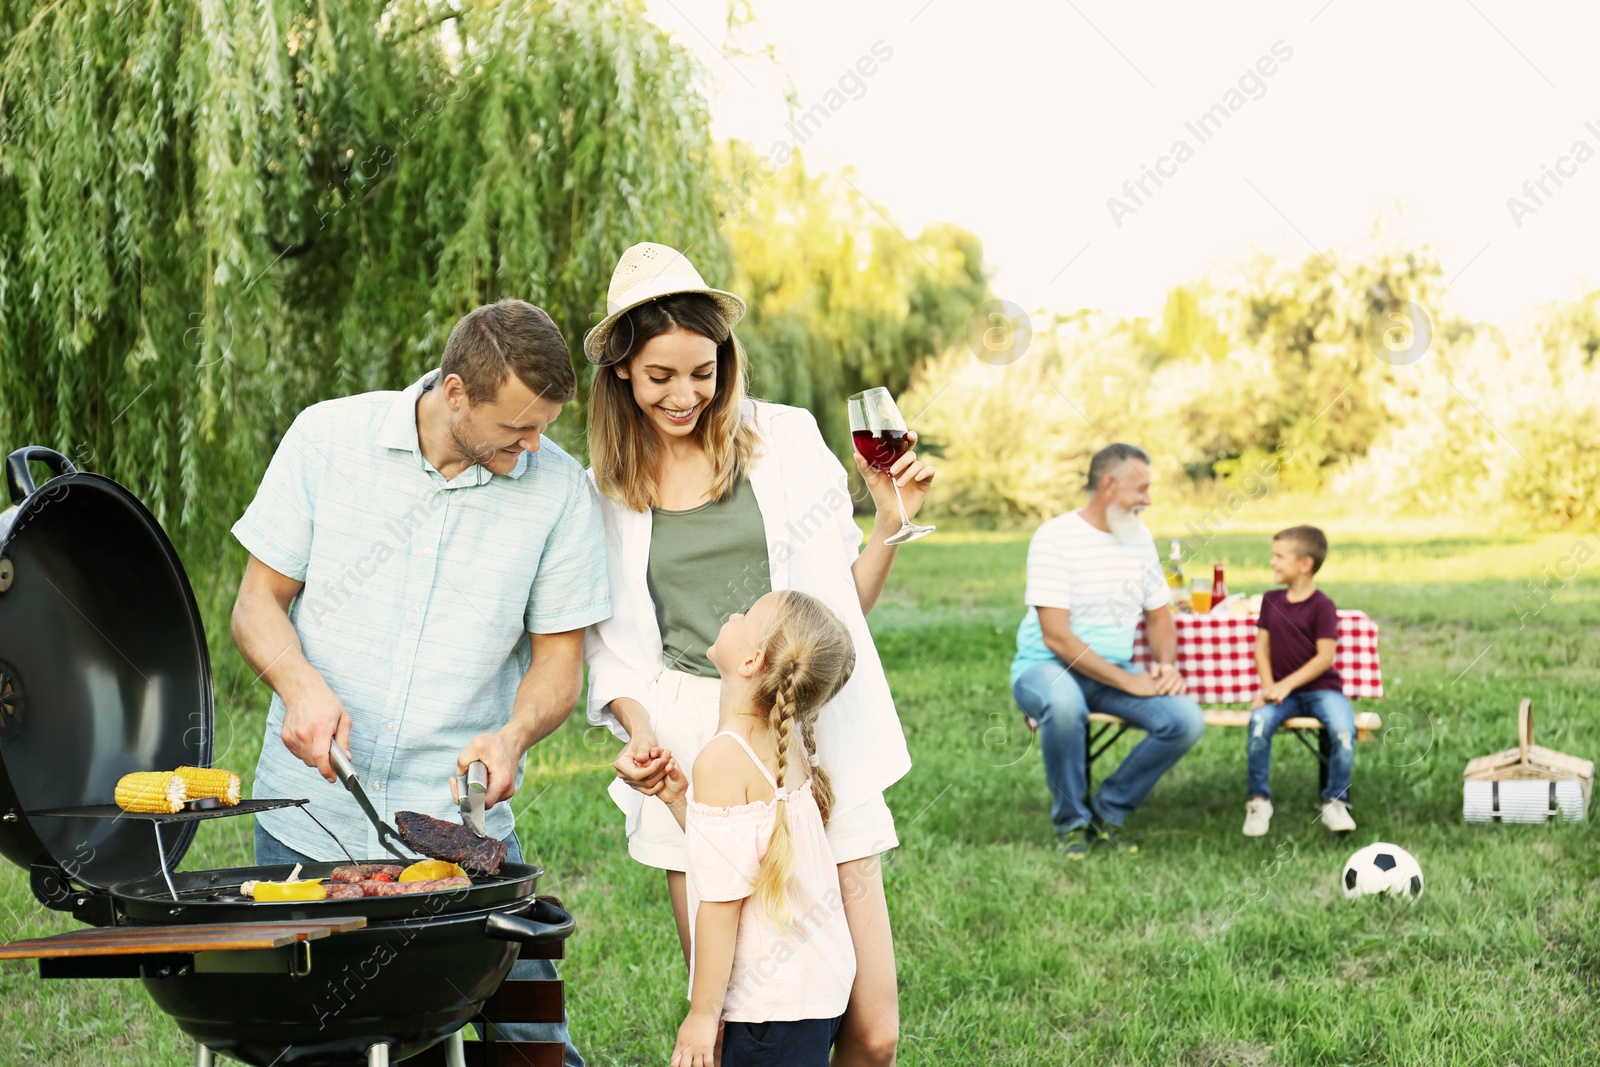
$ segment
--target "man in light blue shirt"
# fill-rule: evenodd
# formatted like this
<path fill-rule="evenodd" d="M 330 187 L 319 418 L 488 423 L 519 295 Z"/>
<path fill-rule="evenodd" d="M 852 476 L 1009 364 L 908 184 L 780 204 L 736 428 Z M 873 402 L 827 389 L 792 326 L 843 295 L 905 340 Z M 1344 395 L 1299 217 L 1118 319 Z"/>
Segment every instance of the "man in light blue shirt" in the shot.
<path fill-rule="evenodd" d="M 479 759 L 488 767 L 486 827 L 521 862 L 509 798 L 519 789 L 526 750 L 564 722 L 580 691 L 583 630 L 611 615 L 604 534 L 597 501 L 580 464 L 540 435 L 577 391 L 566 341 L 543 310 L 508 299 L 473 310 L 453 327 L 439 367 L 401 392 L 374 392 L 317 403 L 300 414 L 286 433 L 249 508 L 232 530 L 250 554 L 233 615 L 233 636 L 243 656 L 274 691 L 253 787 L 257 797 L 307 797 L 328 833 L 295 807 L 257 816 L 256 862 L 266 864 L 344 858 L 329 831 L 357 858 L 384 858 L 377 835 L 331 770 L 329 745 L 344 747 L 379 813 L 391 826 L 399 809 L 456 821 L 448 779 Z M 567 1042 L 567 1064 L 582 1064 L 561 1027 L 501 1028 L 503 1037 Z M 518 961 L 516 976 L 555 977 L 548 961 Z"/>

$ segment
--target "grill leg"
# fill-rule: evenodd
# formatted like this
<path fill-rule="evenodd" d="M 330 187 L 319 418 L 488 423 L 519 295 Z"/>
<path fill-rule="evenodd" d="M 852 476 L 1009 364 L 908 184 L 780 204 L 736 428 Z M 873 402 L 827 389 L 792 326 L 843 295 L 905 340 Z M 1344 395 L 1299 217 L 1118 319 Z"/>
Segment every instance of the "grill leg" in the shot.
<path fill-rule="evenodd" d="M 367 1049 L 367 1067 L 389 1067 L 390 1062 L 389 1053 L 389 1045 L 385 1043 L 377 1043 Z"/>
<path fill-rule="evenodd" d="M 197 1043 L 196 1047 L 195 1062 L 195 1067 L 214 1067 L 215 1061 L 214 1053 L 207 1046 Z"/>
<path fill-rule="evenodd" d="M 465 1027 L 452 1033 L 446 1040 L 445 1051 L 445 1059 L 446 1067 L 466 1067 L 464 1044 Z"/>

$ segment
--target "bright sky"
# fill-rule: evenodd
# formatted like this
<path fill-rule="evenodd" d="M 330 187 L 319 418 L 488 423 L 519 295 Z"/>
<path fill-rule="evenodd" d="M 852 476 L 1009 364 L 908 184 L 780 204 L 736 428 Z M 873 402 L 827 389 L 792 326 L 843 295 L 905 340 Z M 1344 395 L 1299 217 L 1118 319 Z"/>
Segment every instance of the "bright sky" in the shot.
<path fill-rule="evenodd" d="M 765 153 L 790 134 L 781 85 L 790 77 L 804 109 L 822 103 L 827 120 L 814 120 L 803 148 L 812 169 L 855 168 L 855 182 L 913 236 L 926 221 L 953 220 L 982 237 L 999 295 L 1029 309 L 1096 307 L 1121 315 L 1158 315 L 1167 289 L 1255 246 L 1301 255 L 1358 242 L 1381 212 L 1406 209 L 1405 227 L 1437 252 L 1461 312 L 1509 324 L 1535 304 L 1600 288 L 1600 70 L 1592 51 L 1600 36 L 1600 6 L 1579 3 L 1517 4 L 1502 0 L 1414 3 L 1350 0 L 1215 4 L 1116 3 L 1100 0 L 751 0 L 758 21 L 744 43 L 773 44 L 783 71 L 764 59 L 724 55 L 726 0 L 647 0 L 650 15 L 702 58 L 711 81 L 714 135 L 749 140 Z M 1217 104 L 1234 106 L 1203 141 L 1186 126 Z M 1147 166 L 1168 172 L 1160 188 L 1148 177 L 1138 204 L 1121 189 Z M 1114 221 L 1106 200 L 1114 195 L 1136 210 Z M 877 47 L 879 61 L 858 81 L 851 71 Z M 1506 201 L 1514 195 L 1533 210 L 1514 220 Z M 1193 156 L 1166 159 L 1181 138 Z"/>

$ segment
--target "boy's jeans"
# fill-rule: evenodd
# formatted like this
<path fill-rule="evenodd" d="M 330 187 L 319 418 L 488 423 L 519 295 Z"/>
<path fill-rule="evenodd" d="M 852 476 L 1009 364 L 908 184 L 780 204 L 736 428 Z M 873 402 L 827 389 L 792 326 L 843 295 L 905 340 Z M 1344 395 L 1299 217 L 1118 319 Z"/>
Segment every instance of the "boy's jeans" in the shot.
<path fill-rule="evenodd" d="M 1190 695 L 1137 697 L 1056 663 L 1040 663 L 1019 677 L 1012 691 L 1019 707 L 1039 723 L 1039 735 L 1047 782 L 1053 795 L 1052 820 L 1059 835 L 1095 821 L 1120 828 L 1126 815 L 1140 805 L 1162 775 L 1174 765 L 1202 735 L 1205 725 L 1199 705 Z M 1087 716 L 1091 711 L 1115 715 L 1147 733 L 1112 775 L 1105 780 L 1091 802 L 1087 796 Z"/>
<path fill-rule="evenodd" d="M 1325 689 L 1295 691 L 1278 704 L 1268 703 L 1252 712 L 1248 738 L 1247 790 L 1250 797 L 1271 798 L 1268 786 L 1272 736 L 1284 720 L 1298 715 L 1316 718 L 1328 733 L 1330 739 L 1326 784 L 1320 799 L 1324 802 L 1334 799 L 1346 800 L 1353 769 L 1355 730 L 1353 707 L 1348 699 L 1340 690 Z"/>
<path fill-rule="evenodd" d="M 564 1044 L 564 1067 L 585 1067 L 583 1059 L 571 1042 L 566 1019 L 559 1023 L 513 1024 L 496 1024 L 496 1037 L 501 1040 L 560 1042 Z M 257 824 L 255 832 L 255 863 L 261 866 L 284 865 L 296 863 L 312 863 L 316 861 L 287 847 Z M 554 979 L 558 976 L 552 961 L 539 959 L 518 959 L 513 964 L 508 979 Z M 519 840 L 514 832 L 505 841 L 507 848 L 507 861 L 520 864 L 524 862 Z"/>

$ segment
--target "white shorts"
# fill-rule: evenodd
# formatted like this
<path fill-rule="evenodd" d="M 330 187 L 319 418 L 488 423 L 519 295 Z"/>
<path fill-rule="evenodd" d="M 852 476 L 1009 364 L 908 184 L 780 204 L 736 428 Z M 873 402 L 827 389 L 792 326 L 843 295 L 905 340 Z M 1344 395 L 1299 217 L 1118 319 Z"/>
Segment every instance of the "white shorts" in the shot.
<path fill-rule="evenodd" d="M 693 761 L 717 730 L 720 680 L 665 669 L 653 687 L 655 698 L 647 710 L 659 745 L 670 750 L 687 777 L 692 775 Z M 619 778 L 612 781 L 608 792 L 625 814 L 629 853 L 642 864 L 666 870 L 685 871 L 685 834 L 666 805 L 656 798 L 639 794 Z M 898 846 L 892 815 L 881 792 L 849 810 L 831 814 L 826 834 L 837 864 L 877 855 Z"/>

